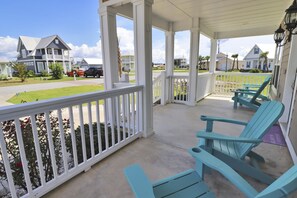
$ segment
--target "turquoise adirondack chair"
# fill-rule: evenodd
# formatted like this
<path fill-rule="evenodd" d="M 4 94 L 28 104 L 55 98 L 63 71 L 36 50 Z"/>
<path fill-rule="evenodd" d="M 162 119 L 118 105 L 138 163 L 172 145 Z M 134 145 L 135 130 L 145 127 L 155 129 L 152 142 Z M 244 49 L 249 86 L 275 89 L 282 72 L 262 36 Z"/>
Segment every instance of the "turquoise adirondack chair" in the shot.
<path fill-rule="evenodd" d="M 270 101 L 268 100 L 270 99 L 265 96 L 261 95 L 261 93 L 269 83 L 271 79 L 270 75 L 269 77 L 265 78 L 264 82 L 259 86 L 257 90 L 245 89 L 238 89 L 234 91 L 235 96 L 231 99 L 235 101 L 234 102 L 233 108 L 235 109 L 237 108 L 237 104 L 244 105 L 256 111 L 261 104 L 261 103 L 256 100 L 259 99 L 260 99 L 264 101 Z M 248 87 L 250 87 L 249 85 Z"/>
<path fill-rule="evenodd" d="M 203 181 L 203 175 L 201 175 L 201 170 L 197 169 L 195 170 L 191 169 L 165 179 L 155 182 L 151 182 L 145 174 L 142 168 L 137 164 L 126 167 L 124 173 L 136 198 L 194 198 L 198 197 L 209 198 L 213 198 L 216 196 Z M 291 168 L 273 183 L 261 192 L 259 193 L 244 179 L 229 166 L 206 151 L 201 148 L 189 149 L 189 153 L 194 157 L 196 161 L 200 161 L 205 167 L 205 165 L 219 172 L 224 176 L 243 193 L 246 197 L 253 198 L 277 198 L 286 197 L 297 189 L 297 164 Z"/>
<path fill-rule="evenodd" d="M 262 138 L 269 130 L 278 120 L 282 114 L 284 110 L 284 105 L 277 101 L 271 101 L 263 103 L 252 117 L 248 123 L 236 120 L 228 119 L 217 117 L 201 116 L 201 120 L 206 121 L 206 129 L 198 132 L 196 136 L 200 138 L 199 145 L 205 145 L 207 150 L 214 155 L 229 165 L 236 170 L 255 178 L 256 179 L 268 184 L 272 183 L 274 181 L 271 177 L 259 170 L 257 162 L 265 162 L 264 158 L 251 150 L 262 142 Z M 214 121 L 235 124 L 243 125 L 245 127 L 239 137 L 230 136 L 226 136 L 222 134 L 213 132 L 213 125 Z M 245 158 L 248 156 L 251 160 L 253 166 L 245 162 Z"/>

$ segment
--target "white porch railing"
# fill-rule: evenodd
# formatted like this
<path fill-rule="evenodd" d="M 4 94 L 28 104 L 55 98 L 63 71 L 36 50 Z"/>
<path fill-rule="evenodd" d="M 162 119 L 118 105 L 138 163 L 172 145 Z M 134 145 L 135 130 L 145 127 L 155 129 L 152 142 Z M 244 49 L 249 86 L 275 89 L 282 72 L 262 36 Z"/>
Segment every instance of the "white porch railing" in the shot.
<path fill-rule="evenodd" d="M 241 73 L 229 72 L 223 73 L 225 72 L 219 72 L 221 73 L 216 73 L 215 85 L 214 94 L 230 96 L 235 94 L 231 91 L 233 91 L 240 88 L 244 88 L 245 83 L 246 84 L 257 84 L 261 85 L 266 77 L 271 75 L 272 74 L 252 73 Z M 265 87 L 267 88 L 262 92 L 263 95 L 267 95 L 269 87 Z"/>
<path fill-rule="evenodd" d="M 163 105 L 163 103 L 165 99 L 165 93 L 166 75 L 164 71 L 162 71 L 153 81 L 153 103 L 159 102 L 160 100 Z"/>
<path fill-rule="evenodd" d="M 202 74 L 198 74 L 197 87 L 196 97 L 196 101 L 200 101 L 201 100 L 207 96 L 211 94 L 212 94 L 214 85 L 215 83 L 215 75 L 210 73 L 200 73 Z"/>
<path fill-rule="evenodd" d="M 90 168 L 91 166 L 122 147 L 137 138 L 142 134 L 143 120 L 143 113 L 142 109 L 143 99 L 143 86 L 132 86 L 109 91 L 97 92 L 81 95 L 31 103 L 4 107 L 0 108 L 0 142 L 1 152 L 0 159 L 1 183 L 9 189 L 9 196 L 14 197 L 39 197 L 43 195 L 81 172 Z"/>
<path fill-rule="evenodd" d="M 188 76 L 172 76 L 171 78 L 170 76 L 171 88 L 171 102 L 187 104 L 189 99 L 188 94 L 189 87 L 188 80 Z"/>

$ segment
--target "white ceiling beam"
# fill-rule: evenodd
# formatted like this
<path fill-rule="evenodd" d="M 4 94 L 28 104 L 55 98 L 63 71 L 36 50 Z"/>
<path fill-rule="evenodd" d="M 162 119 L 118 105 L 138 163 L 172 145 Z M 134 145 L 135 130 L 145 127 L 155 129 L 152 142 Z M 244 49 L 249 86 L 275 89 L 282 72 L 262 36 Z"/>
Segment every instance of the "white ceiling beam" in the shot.
<path fill-rule="evenodd" d="M 131 2 L 131 0 L 99 0 L 100 6 L 111 6 L 113 7 L 125 4 Z"/>
<path fill-rule="evenodd" d="M 275 26 L 271 26 L 269 27 L 265 27 L 252 29 L 238 30 L 232 31 L 220 32 L 216 32 L 215 40 L 216 39 L 221 39 L 234 38 L 243 37 L 256 36 L 265 35 L 269 35 L 273 34 L 276 29 L 276 27 Z"/>
<path fill-rule="evenodd" d="M 122 16 L 129 19 L 133 20 L 133 8 L 131 3 L 127 3 L 129 4 L 125 4 L 115 7 L 118 13 L 118 15 Z M 154 27 L 163 31 L 169 31 L 169 22 L 153 14 L 152 17 L 152 23 L 153 27 Z"/>

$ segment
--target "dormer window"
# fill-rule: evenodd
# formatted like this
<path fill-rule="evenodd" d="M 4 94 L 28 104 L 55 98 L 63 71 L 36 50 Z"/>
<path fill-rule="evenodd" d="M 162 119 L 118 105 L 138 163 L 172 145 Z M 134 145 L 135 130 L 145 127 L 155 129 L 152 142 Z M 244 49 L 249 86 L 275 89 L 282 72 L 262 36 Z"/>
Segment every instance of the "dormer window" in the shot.
<path fill-rule="evenodd" d="M 255 47 L 254 50 L 254 54 L 259 54 L 259 48 Z"/>
<path fill-rule="evenodd" d="M 55 44 L 59 44 L 59 40 L 57 39 L 55 39 Z"/>

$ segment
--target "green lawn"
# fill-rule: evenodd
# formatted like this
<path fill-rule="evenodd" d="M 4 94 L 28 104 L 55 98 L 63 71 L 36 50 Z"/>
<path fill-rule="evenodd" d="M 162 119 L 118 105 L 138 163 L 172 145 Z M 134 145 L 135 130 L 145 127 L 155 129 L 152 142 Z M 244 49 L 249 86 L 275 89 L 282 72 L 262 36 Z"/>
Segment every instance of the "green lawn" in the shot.
<path fill-rule="evenodd" d="M 69 96 L 91 92 L 100 91 L 100 90 L 104 90 L 104 88 L 103 84 L 101 85 L 87 85 L 81 86 L 69 87 L 53 89 L 36 91 L 27 92 L 23 92 L 18 95 L 16 95 L 11 98 L 7 101 L 14 104 L 19 104 L 23 102 L 21 101 L 32 102 L 37 100 L 44 100 L 48 99 L 61 97 L 65 96 Z"/>
<path fill-rule="evenodd" d="M 18 78 L 14 77 L 12 79 L 3 81 L 0 81 L 0 87 L 14 86 L 19 85 L 36 84 L 44 83 L 57 82 L 72 81 L 75 79 L 72 77 L 66 77 L 66 75 L 63 79 L 55 80 L 50 77 L 37 77 L 27 78 L 25 82 L 20 82 L 22 81 Z M 84 80 L 87 78 L 81 77 L 77 77 L 76 80 Z"/>

